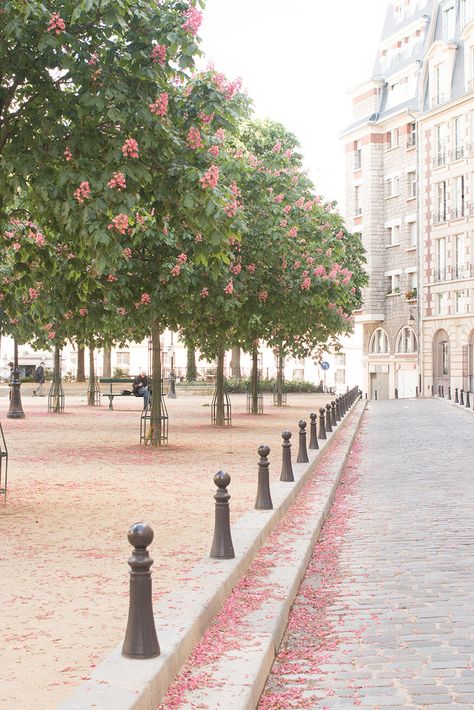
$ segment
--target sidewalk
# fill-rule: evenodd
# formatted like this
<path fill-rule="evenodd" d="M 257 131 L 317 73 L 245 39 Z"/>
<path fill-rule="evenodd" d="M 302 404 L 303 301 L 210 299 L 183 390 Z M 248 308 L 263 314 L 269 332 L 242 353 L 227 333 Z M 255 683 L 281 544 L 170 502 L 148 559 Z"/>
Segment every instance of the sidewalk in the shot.
<path fill-rule="evenodd" d="M 462 710 L 474 707 L 474 533 L 473 528 L 474 498 L 472 448 L 474 425 L 472 414 L 461 409 L 454 409 L 437 400 L 371 402 L 330 515 L 324 527 L 292 611 L 286 634 L 258 708 L 320 708 L 324 710 L 344 710 L 358 707 L 385 710 L 393 707 Z"/>

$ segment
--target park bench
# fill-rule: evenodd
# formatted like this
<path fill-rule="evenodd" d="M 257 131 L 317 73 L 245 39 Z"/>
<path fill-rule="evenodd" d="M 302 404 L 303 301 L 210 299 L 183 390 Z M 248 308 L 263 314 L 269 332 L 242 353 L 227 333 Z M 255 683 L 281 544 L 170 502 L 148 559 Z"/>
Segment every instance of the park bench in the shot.
<path fill-rule="evenodd" d="M 133 382 L 133 378 L 100 378 L 100 384 L 109 384 L 109 391 L 102 394 L 109 398 L 109 410 L 113 410 L 113 400 L 115 397 L 132 396 L 134 395 L 123 394 L 122 392 L 118 392 L 114 391 L 114 386 L 119 384 L 123 385 L 127 385 L 131 388 Z"/>

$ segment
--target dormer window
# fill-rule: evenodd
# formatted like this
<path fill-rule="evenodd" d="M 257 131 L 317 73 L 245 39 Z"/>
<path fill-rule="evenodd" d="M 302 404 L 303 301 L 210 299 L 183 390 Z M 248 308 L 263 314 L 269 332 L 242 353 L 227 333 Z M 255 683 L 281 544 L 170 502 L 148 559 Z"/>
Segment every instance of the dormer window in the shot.
<path fill-rule="evenodd" d="M 453 38 L 455 33 L 455 12 L 454 3 L 450 2 L 443 6 L 442 11 L 442 28 L 443 38 L 447 41 Z"/>
<path fill-rule="evenodd" d="M 474 15 L 474 0 L 460 0 L 460 25 L 461 31 L 465 25 L 473 19 Z"/>

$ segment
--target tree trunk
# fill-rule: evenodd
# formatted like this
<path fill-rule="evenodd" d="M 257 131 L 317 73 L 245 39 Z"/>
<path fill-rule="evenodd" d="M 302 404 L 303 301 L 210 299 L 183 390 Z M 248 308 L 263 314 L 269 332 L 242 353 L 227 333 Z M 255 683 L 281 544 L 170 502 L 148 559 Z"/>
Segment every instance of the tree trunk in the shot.
<path fill-rule="evenodd" d="M 192 382 L 196 381 L 197 377 L 197 371 L 195 353 L 195 349 L 191 346 L 187 346 L 187 360 L 186 379 L 188 382 Z"/>
<path fill-rule="evenodd" d="M 54 413 L 61 413 L 61 396 L 62 392 L 61 379 L 60 356 L 61 352 L 59 346 L 55 346 L 54 353 L 53 380 L 51 388 L 51 399 L 50 403 L 51 409 L 50 411 Z"/>
<path fill-rule="evenodd" d="M 276 406 L 281 407 L 283 402 L 283 379 L 284 357 L 282 352 L 280 348 L 277 355 L 277 368 L 276 391 Z"/>
<path fill-rule="evenodd" d="M 103 378 L 111 378 L 111 348 L 106 347 L 108 348 L 104 348 L 103 355 Z"/>
<path fill-rule="evenodd" d="M 252 351 L 252 363 L 251 386 L 252 412 L 252 414 L 258 414 L 258 347 L 254 344 Z"/>
<path fill-rule="evenodd" d="M 156 447 L 162 445 L 161 437 L 162 435 L 162 426 L 161 387 L 161 370 L 160 323 L 156 318 L 152 325 L 152 397 L 150 427 L 150 444 Z"/>
<path fill-rule="evenodd" d="M 87 399 L 87 403 L 90 407 L 95 405 L 95 374 L 94 353 L 94 349 L 91 345 L 89 348 L 89 381 Z"/>
<path fill-rule="evenodd" d="M 241 379 L 241 351 L 240 346 L 232 346 L 231 367 L 232 378 L 239 380 Z"/>
<path fill-rule="evenodd" d="M 222 348 L 218 354 L 217 358 L 216 381 L 216 426 L 225 426 L 225 413 L 224 390 L 224 362 L 225 352 Z"/>
<path fill-rule="evenodd" d="M 86 382 L 85 371 L 85 350 L 83 347 L 79 347 L 78 350 L 77 376 L 77 382 Z"/>

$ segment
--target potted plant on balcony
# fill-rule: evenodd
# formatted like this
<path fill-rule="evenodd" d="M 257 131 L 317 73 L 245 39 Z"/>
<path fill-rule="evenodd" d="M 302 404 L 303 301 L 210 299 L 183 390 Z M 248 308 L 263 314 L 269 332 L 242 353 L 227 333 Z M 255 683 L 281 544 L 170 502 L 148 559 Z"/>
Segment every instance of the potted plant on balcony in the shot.
<path fill-rule="evenodd" d="M 405 293 L 405 297 L 407 301 L 416 300 L 417 298 L 417 288 L 412 288 L 414 289 L 407 290 Z"/>

